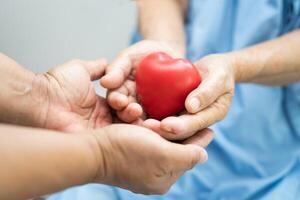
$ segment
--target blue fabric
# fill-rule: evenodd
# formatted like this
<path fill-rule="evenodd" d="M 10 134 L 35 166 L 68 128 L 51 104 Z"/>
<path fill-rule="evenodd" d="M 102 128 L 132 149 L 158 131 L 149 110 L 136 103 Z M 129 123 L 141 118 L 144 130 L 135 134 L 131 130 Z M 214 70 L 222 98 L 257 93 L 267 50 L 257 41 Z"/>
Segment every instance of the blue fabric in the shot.
<path fill-rule="evenodd" d="M 53 196 L 48 200 L 87 199 L 100 199 L 96 196 L 110 191 L 110 196 L 102 199 L 115 199 L 128 200 L 143 199 L 180 200 L 185 199 L 192 200 L 239 199 L 266 199 L 270 200 L 285 199 L 300 199 L 300 84 L 295 83 L 286 87 L 270 87 L 253 84 L 243 84 L 237 85 L 233 103 L 227 117 L 221 122 L 213 126 L 216 138 L 208 148 L 209 160 L 206 164 L 197 166 L 180 178 L 167 194 L 162 196 L 151 196 L 139 195 L 117 188 L 97 185 L 74 188 Z M 274 38 L 291 31 L 300 26 L 300 4 L 299 0 L 192 0 L 190 3 L 186 27 L 188 50 L 187 56 L 194 61 L 210 53 L 225 52 L 239 49 Z"/>

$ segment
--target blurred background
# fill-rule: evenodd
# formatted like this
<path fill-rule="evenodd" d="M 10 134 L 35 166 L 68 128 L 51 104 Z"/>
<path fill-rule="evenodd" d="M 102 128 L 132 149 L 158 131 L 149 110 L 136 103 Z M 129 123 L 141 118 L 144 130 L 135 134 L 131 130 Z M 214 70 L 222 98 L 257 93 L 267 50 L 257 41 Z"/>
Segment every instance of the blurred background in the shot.
<path fill-rule="evenodd" d="M 0 0 L 0 51 L 16 60 L 25 67 L 35 72 L 45 72 L 51 67 L 74 58 L 87 59 L 95 59 L 100 57 L 104 57 L 112 60 L 120 51 L 128 46 L 130 37 L 136 23 L 136 11 L 134 1 L 128 0 Z M 104 95 L 104 90 L 97 86 L 97 91 Z"/>

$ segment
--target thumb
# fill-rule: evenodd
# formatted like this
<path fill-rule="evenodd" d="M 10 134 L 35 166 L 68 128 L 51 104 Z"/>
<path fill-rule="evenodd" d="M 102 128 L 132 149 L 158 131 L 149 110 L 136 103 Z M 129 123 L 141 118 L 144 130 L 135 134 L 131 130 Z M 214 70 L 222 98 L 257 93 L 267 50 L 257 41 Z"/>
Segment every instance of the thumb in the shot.
<path fill-rule="evenodd" d="M 214 79 L 213 77 L 207 77 L 197 88 L 190 93 L 186 99 L 185 104 L 186 110 L 190 113 L 196 113 L 202 110 L 211 104 L 218 99 L 218 97 L 222 95 L 223 86 L 219 84 L 219 81 Z"/>
<path fill-rule="evenodd" d="M 109 89 L 115 89 L 121 86 L 125 81 L 129 75 L 133 68 L 132 63 L 131 57 L 128 51 L 130 51 L 128 50 L 126 51 L 125 51 L 121 54 L 107 67 L 106 71 L 106 75 L 101 78 L 100 83 L 104 88 Z"/>
<path fill-rule="evenodd" d="M 174 165 L 177 170 L 188 170 L 193 168 L 196 164 L 205 162 L 208 158 L 208 157 L 207 153 L 205 149 L 199 146 L 192 144 L 188 144 L 184 145 L 180 144 L 172 143 L 172 147 L 174 154 L 173 160 L 175 164 Z"/>
<path fill-rule="evenodd" d="M 205 128 L 184 141 L 183 144 L 192 144 L 197 145 L 201 147 L 206 148 L 211 142 L 213 140 L 214 134 L 212 130 L 208 128 Z"/>
<path fill-rule="evenodd" d="M 92 61 L 85 61 L 86 67 L 90 75 L 91 80 L 93 81 L 99 79 L 104 73 L 107 66 L 107 60 L 103 58 L 100 59 Z"/>

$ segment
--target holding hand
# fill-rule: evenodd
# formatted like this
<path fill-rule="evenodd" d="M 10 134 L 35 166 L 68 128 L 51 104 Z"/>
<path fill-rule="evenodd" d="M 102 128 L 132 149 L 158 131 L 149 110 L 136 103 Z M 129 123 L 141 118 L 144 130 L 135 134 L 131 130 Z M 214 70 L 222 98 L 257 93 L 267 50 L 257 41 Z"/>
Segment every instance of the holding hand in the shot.
<path fill-rule="evenodd" d="M 135 71 L 140 61 L 147 55 L 152 52 L 138 53 L 142 50 L 140 48 L 141 42 L 124 51 L 108 68 L 107 73 L 101 80 L 101 84 L 106 88 L 111 89 L 108 94 L 108 102 L 112 107 L 118 111 L 118 116 L 125 121 L 135 123 L 149 128 L 158 133 L 165 138 L 172 140 L 180 140 L 185 139 L 193 135 L 198 131 L 203 129 L 224 118 L 229 108 L 234 91 L 234 80 L 233 59 L 226 55 L 212 55 L 205 57 L 197 62 L 195 64 L 202 78 L 202 83 L 195 90 L 190 93 L 186 99 L 185 105 L 186 111 L 184 111 L 178 116 L 167 117 L 161 121 L 153 119 L 147 119 L 136 99 Z"/>
<path fill-rule="evenodd" d="M 40 129 L 15 126 L 0 125 L 0 156 L 5 161 L 0 171 L 4 178 L 0 180 L 0 184 L 4 191 L 0 193 L 1 200 L 10 198 L 21 199 L 47 194 L 73 186 L 94 182 L 119 186 L 139 193 L 152 194 L 164 194 L 176 180 L 185 172 L 197 164 L 207 160 L 207 154 L 204 148 L 211 142 L 213 135 L 210 129 L 202 130 L 180 144 L 169 142 L 151 130 L 133 125 L 109 125 L 112 121 L 111 113 L 103 98 L 97 95 L 93 87 L 92 81 L 98 79 L 104 71 L 106 64 L 104 60 L 92 61 L 86 61 L 76 60 L 56 67 L 45 74 L 37 75 L 25 69 L 7 57 L 0 54 L 3 58 L 3 63 L 0 67 L 0 71 L 4 71 L 6 75 L 2 77 L 4 81 L 0 86 L 4 92 L 0 99 L 1 119 L 4 119 L 6 123 L 20 122 L 21 124 L 78 133 L 76 134 L 65 134 L 45 129 Z M 24 159 L 30 157 L 30 168 Z M 24 119 L 28 119 L 25 124 Z M 97 129 L 92 131 L 88 129 Z"/>
<path fill-rule="evenodd" d="M 112 116 L 104 98 L 96 94 L 92 81 L 98 79 L 103 75 L 106 65 L 106 61 L 103 59 L 92 61 L 74 60 L 64 64 L 60 65 L 41 75 L 37 75 L 33 83 L 31 95 L 33 100 L 38 101 L 42 105 L 39 112 L 44 116 L 42 127 L 52 129 L 69 132 L 76 132 L 87 129 L 93 129 L 102 127 L 112 123 Z"/>
<path fill-rule="evenodd" d="M 172 135 L 164 131 L 174 132 L 177 138 L 188 138 L 196 132 L 205 128 L 223 119 L 226 115 L 230 106 L 232 98 L 234 94 L 234 88 L 235 80 L 234 75 L 233 60 L 228 55 L 209 55 L 194 63 L 202 77 L 202 83 L 193 91 L 187 97 L 185 102 L 186 112 L 177 117 L 170 117 L 163 119 L 160 126 L 165 137 L 172 137 Z"/>
<path fill-rule="evenodd" d="M 209 144 L 212 139 L 212 132 L 208 129 L 198 133 L 192 138 L 183 142 L 183 144 L 177 144 L 167 141 L 155 133 L 147 129 L 141 127 L 130 125 L 112 125 L 99 129 L 91 131 L 88 130 L 82 131 L 77 134 L 66 134 L 49 130 L 14 126 L 0 125 L 0 157 L 6 161 L 1 163 L 0 174 L 1 178 L 0 183 L 1 188 L 0 199 L 26 199 L 55 192 L 70 187 L 90 183 L 100 183 L 113 185 L 125 188 L 138 193 L 151 194 L 160 194 L 165 193 L 174 182 L 187 170 L 191 169 L 195 164 L 204 162 L 207 158 L 207 154 L 203 148 Z M 28 158 L 30 158 L 30 166 L 28 163 Z"/>
<path fill-rule="evenodd" d="M 182 57 L 183 55 L 169 44 L 165 43 L 161 43 L 156 41 L 145 40 L 138 43 L 132 46 L 125 50 L 116 58 L 114 62 L 107 67 L 105 76 L 101 78 L 101 85 L 108 89 L 108 93 L 107 98 L 109 105 L 117 111 L 117 115 L 122 121 L 130 123 L 142 124 L 145 117 L 145 113 L 143 113 L 143 109 L 137 101 L 136 96 L 135 70 L 142 59 L 149 54 L 156 51 L 160 51 L 165 52 L 172 56 L 177 57 Z"/>
<path fill-rule="evenodd" d="M 207 161 L 207 154 L 204 149 L 211 141 L 213 136 L 211 130 L 207 129 L 197 133 L 191 138 L 183 142 L 183 144 L 172 143 L 164 139 L 157 134 L 148 129 L 131 125 L 113 125 L 103 128 L 101 133 L 95 132 L 100 152 L 94 155 L 101 155 L 101 166 L 96 176 L 96 181 L 107 184 L 118 186 L 138 193 L 151 194 L 164 194 L 178 178 L 186 171 L 190 169 L 195 165 Z"/>

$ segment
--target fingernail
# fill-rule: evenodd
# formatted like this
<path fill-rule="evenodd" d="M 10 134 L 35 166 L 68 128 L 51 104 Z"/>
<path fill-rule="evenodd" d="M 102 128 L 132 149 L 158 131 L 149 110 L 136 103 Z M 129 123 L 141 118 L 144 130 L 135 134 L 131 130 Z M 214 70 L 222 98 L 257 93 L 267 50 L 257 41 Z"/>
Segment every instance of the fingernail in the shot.
<path fill-rule="evenodd" d="M 203 163 L 207 161 L 208 159 L 208 155 L 206 150 L 205 149 L 201 149 L 201 155 L 202 159 L 200 159 L 199 163 Z"/>
<path fill-rule="evenodd" d="M 199 110 L 200 108 L 200 100 L 199 102 L 198 98 L 194 98 L 196 97 L 192 98 L 189 102 L 191 109 L 195 112 Z"/>

